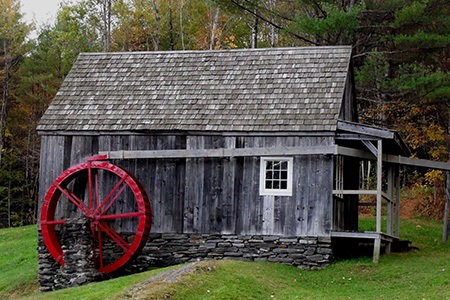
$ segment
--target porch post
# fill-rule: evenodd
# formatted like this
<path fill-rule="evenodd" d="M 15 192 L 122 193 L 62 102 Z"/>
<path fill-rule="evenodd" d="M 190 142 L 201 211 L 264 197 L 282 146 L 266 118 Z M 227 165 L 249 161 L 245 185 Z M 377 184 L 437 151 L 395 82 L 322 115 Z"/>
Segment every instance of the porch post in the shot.
<path fill-rule="evenodd" d="M 395 192 L 395 198 L 396 196 L 395 203 L 395 236 L 399 238 L 400 236 L 400 167 L 399 165 L 395 165 Z"/>
<path fill-rule="evenodd" d="M 444 213 L 443 232 L 442 242 L 445 243 L 448 241 L 449 234 L 449 221 L 450 199 L 450 171 L 447 171 L 446 174 L 445 195 L 446 200 Z"/>
<path fill-rule="evenodd" d="M 388 176 L 387 183 L 387 218 L 386 233 L 391 236 L 393 235 L 394 215 L 394 192 L 395 174 L 395 170 L 393 165 L 392 164 L 388 164 L 387 173 L 387 178 Z M 390 254 L 391 250 L 391 242 L 387 242 L 386 245 L 386 254 Z"/>
<path fill-rule="evenodd" d="M 381 138 L 377 143 L 377 182 L 376 205 L 376 232 L 381 234 L 381 223 L 382 201 L 382 160 L 383 157 L 382 142 Z M 381 239 L 376 239 L 374 244 L 373 261 L 374 263 L 378 263 L 380 255 L 381 243 Z"/>

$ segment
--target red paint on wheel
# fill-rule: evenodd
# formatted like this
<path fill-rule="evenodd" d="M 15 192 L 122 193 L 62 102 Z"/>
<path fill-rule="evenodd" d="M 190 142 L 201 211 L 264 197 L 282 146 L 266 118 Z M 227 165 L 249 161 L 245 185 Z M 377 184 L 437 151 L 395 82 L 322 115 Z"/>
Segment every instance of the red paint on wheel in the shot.
<path fill-rule="evenodd" d="M 65 263 L 61 246 L 55 226 L 64 226 L 65 218 L 57 219 L 57 206 L 63 202 L 72 202 L 79 211 L 82 216 L 90 220 L 93 237 L 98 242 L 94 246 L 95 259 L 98 270 L 103 273 L 109 273 L 117 270 L 137 254 L 145 244 L 149 235 L 151 224 L 151 211 L 149 199 L 141 183 L 131 174 L 117 166 L 105 161 L 103 156 L 98 156 L 89 159 L 85 162 L 73 166 L 62 172 L 55 180 L 46 193 L 42 207 L 40 223 L 44 242 L 52 256 L 63 266 Z M 121 235 L 108 225 L 108 222 L 129 218 L 137 218 L 137 225 L 133 240 L 129 244 Z M 133 199 L 126 199 L 126 201 L 135 201 L 135 211 L 118 213 L 111 213 L 109 211 L 126 188 L 133 195 Z M 123 250 L 123 254 L 113 261 L 105 264 L 104 259 L 103 243 L 105 239 L 101 236 L 107 237 Z M 99 182 L 98 175 L 102 171 L 103 177 L 116 178 L 117 182 L 104 199 L 98 199 L 99 191 L 103 185 L 107 186 L 108 182 Z M 78 178 L 84 178 L 88 181 L 85 185 L 88 190 L 86 194 L 88 199 L 83 199 L 70 190 Z"/>

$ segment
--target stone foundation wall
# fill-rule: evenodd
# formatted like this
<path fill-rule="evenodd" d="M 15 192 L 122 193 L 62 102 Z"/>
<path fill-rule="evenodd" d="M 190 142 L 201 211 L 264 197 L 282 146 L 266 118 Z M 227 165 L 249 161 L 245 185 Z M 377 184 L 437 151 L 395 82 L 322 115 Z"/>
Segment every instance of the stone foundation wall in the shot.
<path fill-rule="evenodd" d="M 291 237 L 248 235 L 194 234 L 151 234 L 150 238 L 140 254 L 117 274 L 109 274 L 103 277 L 96 274 L 79 278 L 73 282 L 82 284 L 91 281 L 144 271 L 153 266 L 165 266 L 207 259 L 229 259 L 262 262 L 273 262 L 291 265 L 299 268 L 312 270 L 327 267 L 332 259 L 331 237 Z M 62 273 L 61 268 L 48 253 L 40 237 L 39 246 L 39 281 L 42 291 L 51 290 L 64 287 L 60 284 L 68 280 L 60 278 Z M 87 275 L 85 271 L 79 270 L 75 272 Z"/>

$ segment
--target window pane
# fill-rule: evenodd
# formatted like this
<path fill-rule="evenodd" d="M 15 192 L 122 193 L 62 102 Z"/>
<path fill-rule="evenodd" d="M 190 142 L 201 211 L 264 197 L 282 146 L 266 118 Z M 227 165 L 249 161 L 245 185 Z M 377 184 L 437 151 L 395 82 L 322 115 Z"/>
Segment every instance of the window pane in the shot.
<path fill-rule="evenodd" d="M 281 184 L 280 188 L 283 189 L 287 189 L 287 181 L 281 181 L 280 184 Z"/>
<path fill-rule="evenodd" d="M 271 161 L 266 161 L 266 170 L 272 170 L 273 168 L 273 162 Z"/>
<path fill-rule="evenodd" d="M 274 161 L 274 168 L 275 170 L 279 170 L 281 165 L 279 164 L 282 162 L 278 161 Z"/>
<path fill-rule="evenodd" d="M 287 170 L 288 166 L 288 162 L 286 161 L 282 161 L 281 164 L 281 169 L 283 170 Z"/>
<path fill-rule="evenodd" d="M 287 180 L 288 173 L 287 170 L 284 170 L 280 172 L 281 174 L 281 175 L 280 179 L 285 180 Z"/>
<path fill-rule="evenodd" d="M 272 189 L 272 181 L 268 180 L 265 182 L 265 188 L 268 189 Z"/>
<path fill-rule="evenodd" d="M 273 184 L 273 189 L 280 189 L 280 182 L 278 181 L 274 181 Z"/>
<path fill-rule="evenodd" d="M 278 171 L 274 171 L 273 178 L 274 179 L 280 179 L 280 172 Z"/>
<path fill-rule="evenodd" d="M 266 179 L 269 180 L 273 179 L 273 172 L 269 170 L 267 171 L 266 172 Z"/>

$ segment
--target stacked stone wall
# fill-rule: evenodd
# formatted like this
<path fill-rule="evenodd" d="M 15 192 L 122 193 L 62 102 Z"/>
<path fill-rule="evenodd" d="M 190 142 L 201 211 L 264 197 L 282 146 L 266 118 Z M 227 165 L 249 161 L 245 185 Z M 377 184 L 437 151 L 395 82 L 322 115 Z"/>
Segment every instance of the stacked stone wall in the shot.
<path fill-rule="evenodd" d="M 253 235 L 190 234 L 151 234 L 150 238 L 139 255 L 126 266 L 117 273 L 106 276 L 99 276 L 91 267 L 90 256 L 86 255 L 82 258 L 78 257 L 76 265 L 85 265 L 89 267 L 89 271 L 79 269 L 74 272 L 85 275 L 76 277 L 71 273 L 70 277 L 64 276 L 64 270 L 48 253 L 40 237 L 39 248 L 39 281 L 41 285 L 41 290 L 45 291 L 64 287 L 64 282 L 69 282 L 72 286 L 115 276 L 129 274 L 144 271 L 151 267 L 159 267 L 201 260 L 216 259 L 228 259 L 261 262 L 272 262 L 285 264 L 308 270 L 321 269 L 329 265 L 333 257 L 332 256 L 331 237 L 288 237 Z M 64 255 L 74 255 L 72 251 Z M 87 259 L 86 264 L 79 260 Z M 92 271 L 92 276 L 86 275 Z"/>

